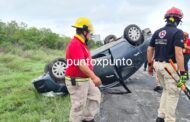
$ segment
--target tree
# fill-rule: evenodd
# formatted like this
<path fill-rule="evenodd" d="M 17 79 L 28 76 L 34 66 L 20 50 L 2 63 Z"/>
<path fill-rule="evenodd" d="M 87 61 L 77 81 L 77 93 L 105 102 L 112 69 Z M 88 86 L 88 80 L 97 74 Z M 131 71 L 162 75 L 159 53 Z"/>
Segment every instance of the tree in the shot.
<path fill-rule="evenodd" d="M 99 46 L 103 46 L 103 45 L 102 41 L 97 41 L 96 44 L 96 46 L 101 47 Z"/>
<path fill-rule="evenodd" d="M 4 45 L 9 45 L 10 48 L 10 45 L 15 46 L 21 48 L 25 50 L 30 49 L 37 49 L 41 47 L 49 48 L 54 49 L 60 49 L 65 50 L 67 46 L 71 39 L 70 37 L 65 36 L 61 36 L 51 31 L 52 30 L 48 28 L 44 28 L 38 29 L 34 27 L 27 28 L 27 24 L 26 24 L 22 22 L 19 24 L 15 21 L 10 21 L 12 22 L 5 23 L 0 20 L 0 44 L 5 43 Z M 89 44 L 88 44 L 90 48 L 95 48 L 102 45 L 102 43 L 100 42 L 95 43 L 94 41 L 90 40 L 89 39 Z M 5 48 L 7 47 L 2 47 Z M 2 48 L 1 46 L 0 48 Z"/>

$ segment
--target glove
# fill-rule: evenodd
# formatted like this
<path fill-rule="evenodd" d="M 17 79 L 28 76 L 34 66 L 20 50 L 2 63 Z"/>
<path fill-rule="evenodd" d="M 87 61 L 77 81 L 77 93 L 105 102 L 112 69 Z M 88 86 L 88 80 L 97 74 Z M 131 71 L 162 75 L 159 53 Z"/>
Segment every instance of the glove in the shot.
<path fill-rule="evenodd" d="M 153 75 L 153 70 L 154 70 L 153 66 L 153 62 L 154 61 L 148 63 L 148 73 L 151 75 Z"/>
<path fill-rule="evenodd" d="M 180 78 L 177 84 L 177 87 L 182 88 L 186 82 L 187 78 L 187 72 L 185 71 L 180 71 Z"/>

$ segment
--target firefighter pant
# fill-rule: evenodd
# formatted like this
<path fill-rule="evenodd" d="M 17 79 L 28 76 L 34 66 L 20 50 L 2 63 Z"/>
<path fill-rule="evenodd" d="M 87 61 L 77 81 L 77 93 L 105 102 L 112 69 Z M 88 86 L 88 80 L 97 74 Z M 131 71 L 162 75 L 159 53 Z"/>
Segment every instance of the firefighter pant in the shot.
<path fill-rule="evenodd" d="M 70 95 L 71 103 L 71 107 L 69 121 L 72 122 L 80 122 L 83 120 L 89 121 L 90 120 L 94 119 L 95 116 L 98 112 L 100 107 L 101 95 L 100 91 L 99 90 L 97 86 L 96 88 L 94 84 L 91 80 L 82 82 L 76 82 L 76 86 L 72 86 L 71 81 L 66 80 L 65 82 Z"/>
<path fill-rule="evenodd" d="M 155 62 L 154 65 L 155 71 L 156 69 L 157 76 L 160 82 L 163 87 L 163 90 L 162 95 L 160 101 L 160 106 L 158 110 L 158 117 L 163 118 L 165 118 L 165 122 L 175 122 L 176 120 L 176 109 L 179 97 L 179 89 L 177 88 L 175 80 L 173 80 L 171 76 L 164 70 L 164 67 L 167 67 L 169 69 L 176 79 L 177 79 L 177 76 L 175 72 L 170 64 L 165 62 Z"/>
<path fill-rule="evenodd" d="M 156 76 L 156 86 L 161 86 L 160 82 L 157 75 Z"/>

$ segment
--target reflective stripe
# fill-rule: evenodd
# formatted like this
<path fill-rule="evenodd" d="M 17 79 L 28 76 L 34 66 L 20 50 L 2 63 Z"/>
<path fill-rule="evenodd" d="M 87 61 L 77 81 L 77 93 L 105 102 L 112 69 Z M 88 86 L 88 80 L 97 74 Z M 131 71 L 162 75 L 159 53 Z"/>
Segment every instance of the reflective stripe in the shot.
<path fill-rule="evenodd" d="M 82 43 L 85 43 L 85 41 L 80 35 L 76 34 L 75 37 L 79 39 Z"/>
<path fill-rule="evenodd" d="M 75 80 L 79 82 L 88 81 L 91 79 L 89 78 L 75 78 Z M 65 76 L 65 79 L 71 81 L 71 78 L 67 76 Z"/>

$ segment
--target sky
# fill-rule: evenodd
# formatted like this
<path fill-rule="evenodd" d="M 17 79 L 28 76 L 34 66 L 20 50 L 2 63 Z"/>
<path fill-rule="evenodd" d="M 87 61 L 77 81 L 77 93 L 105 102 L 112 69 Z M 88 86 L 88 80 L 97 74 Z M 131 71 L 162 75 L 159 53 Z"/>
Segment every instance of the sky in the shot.
<path fill-rule="evenodd" d="M 152 32 L 161 27 L 165 25 L 164 15 L 166 11 L 170 8 L 174 6 L 180 8 L 184 14 L 183 23 L 178 26 L 183 30 L 190 33 L 190 0 L 128 0 L 83 0 L 0 0 L 0 17 L 1 21 L 6 22 L 10 22 L 11 20 L 15 20 L 19 23 L 24 22 L 30 27 L 43 28 L 50 28 L 53 32 L 71 37 L 75 34 L 75 29 L 71 27 L 77 18 L 82 17 L 86 17 L 90 19 L 94 27 L 95 34 L 100 34 L 102 41 L 108 34 L 113 34 L 119 37 L 123 35 L 123 32 L 126 26 L 130 24 L 137 24 L 141 29 L 150 28 Z"/>

